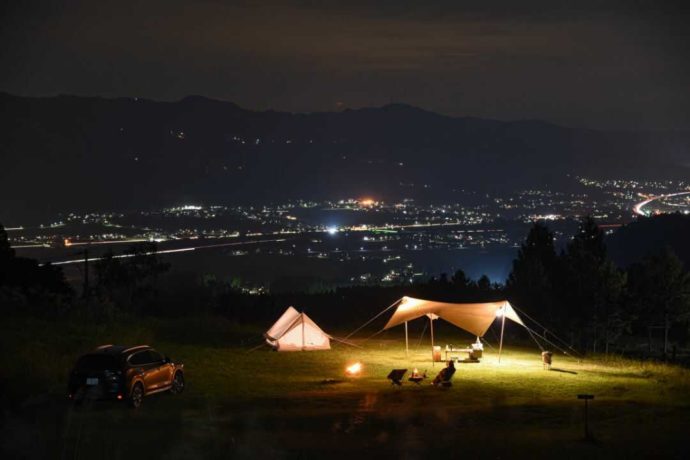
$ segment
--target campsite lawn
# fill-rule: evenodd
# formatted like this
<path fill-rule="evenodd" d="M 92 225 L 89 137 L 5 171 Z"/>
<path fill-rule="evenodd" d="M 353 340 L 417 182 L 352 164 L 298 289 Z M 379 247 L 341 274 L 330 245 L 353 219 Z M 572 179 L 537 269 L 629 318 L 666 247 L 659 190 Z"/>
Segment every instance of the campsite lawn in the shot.
<path fill-rule="evenodd" d="M 552 371 L 543 370 L 538 349 L 506 347 L 500 365 L 490 348 L 480 364 L 459 364 L 451 389 L 438 389 L 427 384 L 392 387 L 385 377 L 392 368 L 425 369 L 431 378 L 443 365 L 431 366 L 429 347 L 412 348 L 409 359 L 405 356 L 403 339 L 396 334 L 367 341 L 360 349 L 337 344 L 332 351 L 277 353 L 264 349 L 248 352 L 253 330 L 239 329 L 222 321 L 186 321 L 184 329 L 179 322 L 158 320 L 135 328 L 119 325 L 93 329 L 39 322 L 3 329 L 2 349 L 11 351 L 3 357 L 3 390 L 11 396 L 12 408 L 4 413 L 3 450 L 15 456 L 81 458 L 199 457 L 340 458 L 358 456 L 429 458 L 451 451 L 453 457 L 645 457 L 688 457 L 687 434 L 690 429 L 690 371 L 674 366 L 617 359 L 590 358 L 581 361 L 561 355 L 555 356 Z M 147 342 L 185 364 L 188 386 L 183 396 L 163 394 L 147 398 L 142 408 L 136 412 L 119 403 L 98 402 L 76 409 L 64 400 L 64 375 L 79 352 L 109 341 Z M 575 398 L 578 393 L 595 394 L 590 416 L 594 441 L 583 441 L 583 403 Z M 349 379 L 344 374 L 344 366 L 358 360 L 365 366 L 361 377 Z M 446 338 L 460 344 L 459 336 Z"/>

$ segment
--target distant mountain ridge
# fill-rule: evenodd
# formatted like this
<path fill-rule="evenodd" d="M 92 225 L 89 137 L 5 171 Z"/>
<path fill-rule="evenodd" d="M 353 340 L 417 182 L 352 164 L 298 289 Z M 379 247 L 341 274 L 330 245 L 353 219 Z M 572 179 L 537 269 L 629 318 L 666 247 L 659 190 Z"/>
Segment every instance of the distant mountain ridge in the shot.
<path fill-rule="evenodd" d="M 30 98 L 0 93 L 0 150 L 3 166 L 0 170 L 0 219 L 22 213 L 87 209 L 137 208 L 188 201 L 219 202 L 279 201 L 288 198 L 335 198 L 370 195 L 387 199 L 405 197 L 448 197 L 455 188 L 508 188 L 559 183 L 566 173 L 606 177 L 688 177 L 689 133 L 628 133 L 573 129 L 535 120 L 508 122 L 468 117 L 450 117 L 403 104 L 392 104 L 377 108 L 348 109 L 340 112 L 295 113 L 247 110 L 232 103 L 192 95 L 175 102 L 158 102 L 144 99 L 65 96 Z"/>

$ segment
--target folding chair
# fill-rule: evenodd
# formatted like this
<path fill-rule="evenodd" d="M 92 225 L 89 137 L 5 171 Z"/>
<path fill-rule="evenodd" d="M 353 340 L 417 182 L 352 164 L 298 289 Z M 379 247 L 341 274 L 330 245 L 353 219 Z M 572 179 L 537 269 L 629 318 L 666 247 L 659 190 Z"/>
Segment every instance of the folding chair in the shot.
<path fill-rule="evenodd" d="M 401 386 L 402 384 L 402 380 L 404 376 L 407 371 L 407 369 L 394 369 L 388 374 L 387 379 L 391 380 L 391 384 L 394 385 Z"/>

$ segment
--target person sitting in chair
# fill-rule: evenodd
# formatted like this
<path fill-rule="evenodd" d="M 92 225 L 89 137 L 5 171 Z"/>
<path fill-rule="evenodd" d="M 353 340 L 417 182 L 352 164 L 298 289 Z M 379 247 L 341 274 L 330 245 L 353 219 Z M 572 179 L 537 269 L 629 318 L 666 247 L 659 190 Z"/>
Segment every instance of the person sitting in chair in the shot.
<path fill-rule="evenodd" d="M 432 382 L 433 385 L 436 386 L 443 384 L 449 383 L 452 377 L 455 372 L 454 362 L 452 360 L 448 360 L 446 368 L 442 369 Z"/>

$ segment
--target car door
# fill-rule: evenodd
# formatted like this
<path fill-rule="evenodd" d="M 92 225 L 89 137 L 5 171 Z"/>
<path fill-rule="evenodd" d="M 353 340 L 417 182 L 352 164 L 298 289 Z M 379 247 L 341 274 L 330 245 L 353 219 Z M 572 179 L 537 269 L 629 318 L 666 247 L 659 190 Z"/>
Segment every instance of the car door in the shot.
<path fill-rule="evenodd" d="M 154 350 L 150 350 L 151 355 L 152 359 L 156 364 L 155 376 L 156 388 L 162 388 L 168 386 L 172 383 L 172 365 L 166 362 L 165 357 L 158 352 Z"/>
<path fill-rule="evenodd" d="M 135 369 L 135 371 L 143 381 L 145 388 L 145 392 L 149 392 L 156 389 L 158 385 L 157 377 L 158 365 L 154 360 L 154 356 L 150 350 L 144 350 L 134 354 L 130 357 L 129 362 Z"/>

